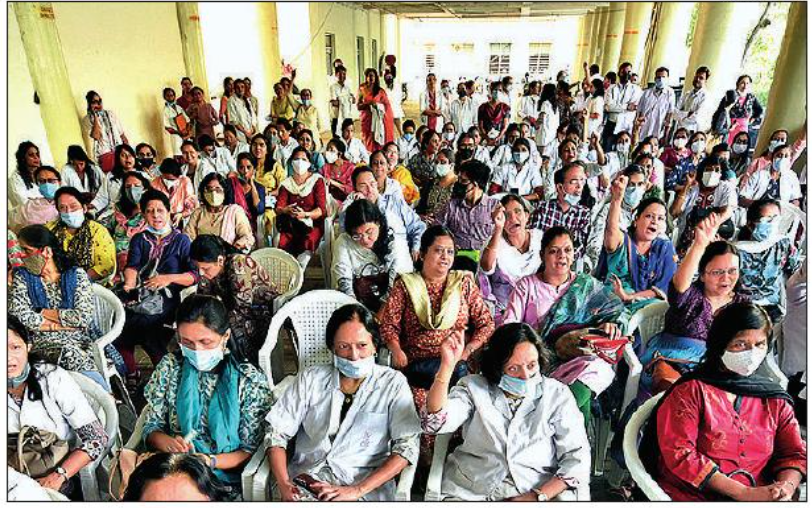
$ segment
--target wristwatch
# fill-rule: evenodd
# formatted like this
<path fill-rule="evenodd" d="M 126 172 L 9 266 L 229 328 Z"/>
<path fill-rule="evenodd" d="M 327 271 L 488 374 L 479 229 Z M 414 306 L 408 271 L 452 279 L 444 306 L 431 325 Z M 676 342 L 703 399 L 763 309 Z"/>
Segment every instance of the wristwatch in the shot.
<path fill-rule="evenodd" d="M 69 481 L 69 477 L 66 470 L 62 467 L 60 466 L 55 469 L 55 473 L 63 477 L 65 482 Z"/>
<path fill-rule="evenodd" d="M 547 495 L 539 489 L 533 489 L 533 491 L 537 496 L 537 501 L 541 502 L 545 502 L 549 501 L 549 499 Z"/>

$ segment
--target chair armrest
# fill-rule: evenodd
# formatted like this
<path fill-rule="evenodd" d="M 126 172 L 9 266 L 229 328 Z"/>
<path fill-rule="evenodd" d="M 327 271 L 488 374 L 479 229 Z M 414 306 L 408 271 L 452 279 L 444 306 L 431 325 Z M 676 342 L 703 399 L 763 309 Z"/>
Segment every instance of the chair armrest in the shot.
<path fill-rule="evenodd" d="M 621 408 L 621 415 L 625 412 L 630 403 L 636 399 L 638 392 L 640 379 L 642 372 L 642 365 L 639 359 L 634 352 L 632 344 L 627 344 L 624 349 L 623 359 L 627 364 L 629 368 L 629 373 L 627 379 L 624 393 L 623 404 Z"/>
<path fill-rule="evenodd" d="M 441 501 L 441 488 L 444 466 L 449 445 L 452 434 L 441 434 L 436 436 L 433 455 L 424 501 Z"/>
<path fill-rule="evenodd" d="M 401 471 L 395 495 L 395 501 L 410 501 L 410 496 L 416 470 L 416 464 L 410 464 Z"/>
<path fill-rule="evenodd" d="M 243 470 L 241 475 L 241 479 L 243 491 L 243 497 L 244 501 L 264 501 L 267 499 L 254 497 L 254 489 L 257 479 L 257 474 L 265 461 L 268 448 L 264 440 L 263 442 L 246 465 Z"/>

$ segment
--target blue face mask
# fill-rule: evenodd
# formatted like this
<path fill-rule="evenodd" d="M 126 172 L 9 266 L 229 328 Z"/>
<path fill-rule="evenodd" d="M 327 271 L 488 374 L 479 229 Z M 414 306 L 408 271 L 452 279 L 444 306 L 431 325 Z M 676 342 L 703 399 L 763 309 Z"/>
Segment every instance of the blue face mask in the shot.
<path fill-rule="evenodd" d="M 84 211 L 79 210 L 72 212 L 60 212 L 60 220 L 70 228 L 74 229 L 78 229 L 84 223 L 85 219 Z"/>
<path fill-rule="evenodd" d="M 163 236 L 167 234 L 171 231 L 171 225 L 169 224 L 165 225 L 164 229 L 158 230 L 148 224 L 147 224 L 145 229 L 149 232 L 157 236 Z"/>
<path fill-rule="evenodd" d="M 755 241 L 764 241 L 768 239 L 772 234 L 773 224 L 770 222 L 759 222 L 754 229 L 752 236 Z"/>
<path fill-rule="evenodd" d="M 197 370 L 201 372 L 206 372 L 210 371 L 220 363 L 224 357 L 224 351 L 222 347 L 218 347 L 210 350 L 192 350 L 181 344 L 180 346 L 182 354 L 192 365 Z"/>
<path fill-rule="evenodd" d="M 348 378 L 355 379 L 360 379 L 368 377 L 371 373 L 375 364 L 375 356 L 370 356 L 360 360 L 354 361 L 346 359 L 336 355 L 334 355 L 334 364 L 341 374 Z"/>
<path fill-rule="evenodd" d="M 579 195 L 565 193 L 564 198 L 565 202 L 566 202 L 571 206 L 575 206 L 579 205 L 581 200 L 581 196 Z"/>
<path fill-rule="evenodd" d="M 537 374 L 527 379 L 523 379 L 503 374 L 498 386 L 506 392 L 519 397 L 524 397 L 533 393 L 541 380 L 541 376 Z"/>
<path fill-rule="evenodd" d="M 655 87 L 658 89 L 663 89 L 665 85 L 664 80 L 661 78 L 655 78 Z"/>
<path fill-rule="evenodd" d="M 23 371 L 19 376 L 7 379 L 7 388 L 17 388 L 23 384 L 27 379 L 29 375 L 30 371 L 30 363 L 26 363 L 25 367 Z"/>
<path fill-rule="evenodd" d="M 408 133 L 404 133 L 403 138 L 407 141 L 411 141 L 413 138 L 414 140 L 414 133 L 410 133 L 406 132 Z"/>
<path fill-rule="evenodd" d="M 49 200 L 54 200 L 55 193 L 58 189 L 59 185 L 55 183 L 44 183 L 39 185 L 39 190 L 41 195 L 45 198 Z"/>
<path fill-rule="evenodd" d="M 634 209 L 638 206 L 642 199 L 646 189 L 642 186 L 638 186 L 633 188 L 627 188 L 625 192 L 623 201 L 626 206 L 630 209 Z"/>

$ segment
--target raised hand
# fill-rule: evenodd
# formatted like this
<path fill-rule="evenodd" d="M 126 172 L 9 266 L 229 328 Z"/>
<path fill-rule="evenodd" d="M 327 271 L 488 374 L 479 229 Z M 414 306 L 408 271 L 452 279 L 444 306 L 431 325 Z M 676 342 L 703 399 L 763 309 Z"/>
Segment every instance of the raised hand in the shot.
<path fill-rule="evenodd" d="M 612 201 L 619 201 L 623 199 L 629 180 L 627 176 L 622 174 L 613 180 L 611 188 L 611 193 Z"/>
<path fill-rule="evenodd" d="M 495 229 L 502 231 L 504 228 L 506 220 L 505 211 L 504 207 L 499 203 L 493 210 L 491 215 L 494 222 Z"/>
<path fill-rule="evenodd" d="M 465 347 L 465 340 L 464 333 L 459 330 L 455 330 L 445 339 L 441 345 L 441 364 L 453 367 L 462 359 Z"/>
<path fill-rule="evenodd" d="M 719 220 L 719 215 L 715 213 L 711 213 L 708 217 L 702 220 L 695 228 L 695 241 L 702 245 L 706 246 L 715 240 L 719 228 L 721 224 Z"/>

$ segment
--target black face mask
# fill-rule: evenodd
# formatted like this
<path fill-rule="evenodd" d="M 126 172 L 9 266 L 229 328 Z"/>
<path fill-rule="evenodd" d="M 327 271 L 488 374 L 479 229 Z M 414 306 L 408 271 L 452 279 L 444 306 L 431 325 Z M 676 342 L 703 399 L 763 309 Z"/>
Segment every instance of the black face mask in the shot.
<path fill-rule="evenodd" d="M 453 187 L 451 195 L 452 199 L 464 199 L 466 195 L 467 191 L 467 185 L 460 182 L 456 182 Z"/>
<path fill-rule="evenodd" d="M 148 168 L 152 166 L 154 161 L 154 158 L 150 157 L 146 158 L 138 158 L 136 159 L 138 166 L 142 167 L 143 168 Z"/>
<path fill-rule="evenodd" d="M 474 150 L 471 148 L 462 148 L 459 150 L 459 154 L 461 158 L 461 160 L 469 160 L 473 158 L 474 154 Z"/>

